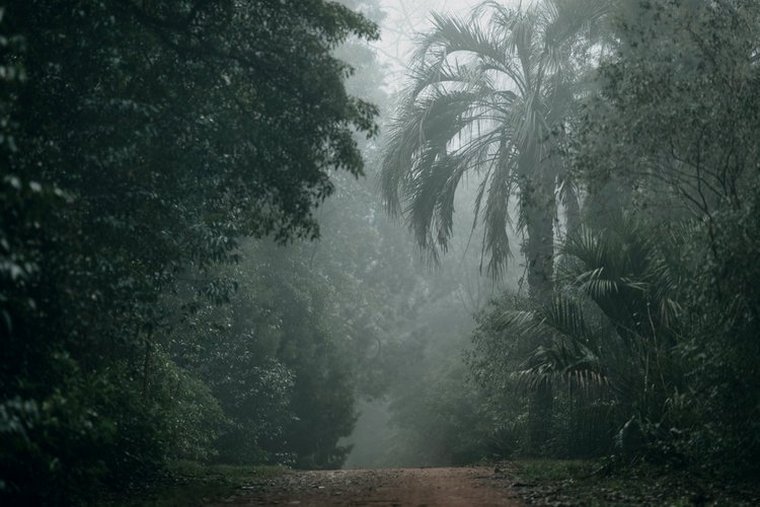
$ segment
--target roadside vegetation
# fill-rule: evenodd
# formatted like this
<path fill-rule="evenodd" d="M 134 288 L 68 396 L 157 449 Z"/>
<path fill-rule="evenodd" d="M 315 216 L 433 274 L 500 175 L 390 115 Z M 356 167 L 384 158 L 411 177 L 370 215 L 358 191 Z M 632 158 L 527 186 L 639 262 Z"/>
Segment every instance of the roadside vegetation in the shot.
<path fill-rule="evenodd" d="M 506 291 L 479 312 L 466 362 L 471 384 L 461 383 L 476 411 L 458 411 L 457 394 L 446 388 L 433 420 L 452 438 L 444 447 L 460 450 L 454 462 L 480 455 L 579 458 L 614 456 L 619 464 L 633 462 L 746 477 L 757 473 L 758 372 L 754 366 L 758 353 L 757 247 L 758 161 L 755 139 L 758 129 L 758 6 L 751 1 L 578 2 L 537 2 L 514 8 L 488 2 L 474 11 L 472 20 L 440 16 L 418 47 L 409 84 L 396 113 L 383 168 L 384 193 L 389 209 L 405 217 L 422 248 L 445 249 L 450 239 L 454 192 L 468 177 L 480 182 L 472 201 L 488 269 L 494 274 L 516 258 L 525 260 L 524 288 Z M 525 233 L 515 245 L 505 231 L 511 205 L 515 209 L 513 228 Z"/>
<path fill-rule="evenodd" d="M 274 478 L 286 473 L 286 468 L 279 466 L 211 465 L 177 460 L 168 466 L 163 476 L 128 492 L 111 492 L 102 496 L 100 501 L 103 505 L 111 507 L 184 507 L 204 506 L 212 502 L 223 501 L 244 490 L 254 481 L 265 481 L 270 478 Z"/>
<path fill-rule="evenodd" d="M 623 468 L 607 459 L 590 461 L 535 459 L 505 463 L 497 467 L 497 472 L 509 475 L 508 482 L 526 504 L 539 506 L 562 505 L 612 506 L 637 505 L 691 506 L 695 505 L 746 506 L 756 505 L 760 498 L 760 490 L 754 481 L 728 481 L 716 478 L 713 474 L 673 469 L 667 466 L 654 466 L 647 464 L 627 464 Z"/>
<path fill-rule="evenodd" d="M 241 0 L 32 0 L 0 3 L 0 503 L 12 505 L 77 505 L 150 496 L 185 499 L 227 494 L 250 476 L 291 468 L 451 465 L 518 460 L 507 468 L 523 479 L 526 498 L 582 503 L 594 493 L 621 503 L 752 503 L 758 495 L 746 487 L 760 474 L 760 263 L 760 4 L 753 0 L 540 0 L 518 3 L 485 1 L 463 16 L 435 12 L 414 45 L 404 86 L 387 87 L 378 53 L 368 44 L 380 38 L 385 5 L 381 0 Z"/>

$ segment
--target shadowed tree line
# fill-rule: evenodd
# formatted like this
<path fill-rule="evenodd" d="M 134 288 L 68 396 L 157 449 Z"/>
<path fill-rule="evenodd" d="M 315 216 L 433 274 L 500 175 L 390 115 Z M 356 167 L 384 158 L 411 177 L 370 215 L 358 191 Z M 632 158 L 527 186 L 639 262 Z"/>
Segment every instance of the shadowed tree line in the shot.
<path fill-rule="evenodd" d="M 347 221 L 349 227 L 365 226 L 369 256 L 390 255 L 377 219 L 366 219 L 370 192 L 356 180 L 365 170 L 360 143 L 376 134 L 376 107 L 345 90 L 353 68 L 335 56 L 338 48 L 366 64 L 373 58 L 361 44 L 378 36 L 375 24 L 346 6 L 320 1 L 50 1 L 4 3 L 2 7 L 1 177 L 0 258 L 0 498 L 11 503 L 68 504 L 91 500 L 96 489 L 136 485 L 161 473 L 166 463 L 179 459 L 249 463 L 280 463 L 308 467 L 339 467 L 347 451 L 337 441 L 352 431 L 356 385 L 371 389 L 373 372 L 361 366 L 381 333 L 378 322 L 395 316 L 374 317 L 369 310 L 393 285 L 390 274 L 334 267 L 338 254 L 356 262 L 365 252 L 341 252 L 336 244 L 327 260 L 316 259 L 308 240 L 319 237 L 318 219 L 334 234 L 338 220 L 315 213 L 329 195 L 352 192 L 369 197 Z M 365 294 L 357 289 L 373 276 L 388 282 L 369 284 L 377 293 Z"/>

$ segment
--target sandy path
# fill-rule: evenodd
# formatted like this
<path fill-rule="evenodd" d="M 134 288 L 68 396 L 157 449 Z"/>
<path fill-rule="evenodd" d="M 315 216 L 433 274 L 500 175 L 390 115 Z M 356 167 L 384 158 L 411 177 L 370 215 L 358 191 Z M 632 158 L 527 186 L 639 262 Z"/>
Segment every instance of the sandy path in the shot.
<path fill-rule="evenodd" d="M 275 479 L 250 485 L 239 494 L 215 505 L 240 505 L 249 506 L 272 505 L 329 506 L 410 506 L 416 507 L 431 506 L 517 506 L 522 505 L 514 493 L 504 487 L 504 477 L 494 475 L 492 468 L 440 468 L 316 471 L 290 473 Z"/>

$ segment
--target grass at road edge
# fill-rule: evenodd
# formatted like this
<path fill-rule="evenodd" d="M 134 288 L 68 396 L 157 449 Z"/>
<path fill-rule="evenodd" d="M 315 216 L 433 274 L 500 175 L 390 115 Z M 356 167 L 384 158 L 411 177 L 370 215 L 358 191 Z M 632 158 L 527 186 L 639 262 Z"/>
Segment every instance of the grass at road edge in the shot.
<path fill-rule="evenodd" d="M 200 506 L 215 500 L 219 500 L 231 495 L 241 487 L 253 481 L 280 476 L 288 471 L 286 467 L 267 466 L 209 465 L 188 461 L 182 461 L 171 464 L 168 469 L 168 475 L 163 479 L 145 486 L 142 490 L 109 499 L 106 504 L 111 507 L 189 507 Z"/>
<path fill-rule="evenodd" d="M 760 483 L 715 477 L 705 472 L 698 473 L 658 466 L 640 464 L 633 466 L 626 466 L 608 461 L 582 460 L 521 459 L 513 461 L 494 463 L 494 474 L 489 478 L 499 482 L 516 493 L 529 505 L 602 506 L 667 505 L 676 507 L 697 505 L 738 506 L 760 505 Z M 99 505 L 115 507 L 194 507 L 226 499 L 239 491 L 242 486 L 254 483 L 266 484 L 268 480 L 291 472 L 283 467 L 209 465 L 191 462 L 180 462 L 172 465 L 166 478 L 148 485 L 140 490 L 121 495 Z"/>
<path fill-rule="evenodd" d="M 736 506 L 760 505 L 760 486 L 757 482 L 729 480 L 713 476 L 705 472 L 698 473 L 672 469 L 664 466 L 644 465 L 626 466 L 605 461 L 559 460 L 535 459 L 501 463 L 495 466 L 510 483 L 511 487 L 528 505 L 564 505 L 609 506 L 658 505 L 681 506 L 703 505 Z"/>

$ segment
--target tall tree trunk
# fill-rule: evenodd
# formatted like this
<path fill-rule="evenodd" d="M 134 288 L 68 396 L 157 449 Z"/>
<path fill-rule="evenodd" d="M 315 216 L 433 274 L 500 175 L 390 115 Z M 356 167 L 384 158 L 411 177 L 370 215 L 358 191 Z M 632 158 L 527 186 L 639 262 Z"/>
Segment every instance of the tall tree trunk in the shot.
<path fill-rule="evenodd" d="M 555 188 L 554 179 L 547 176 L 542 178 L 525 178 L 525 182 L 521 189 L 521 197 L 524 209 L 528 237 L 524 247 L 527 265 L 527 278 L 530 296 L 536 306 L 544 306 L 551 302 L 553 287 L 554 247 L 554 220 L 556 212 Z M 528 424 L 528 453 L 535 455 L 546 455 L 549 450 L 548 446 L 552 433 L 553 393 L 552 386 L 548 383 L 542 383 L 532 395 L 529 405 Z M 533 346 L 546 345 L 547 337 Z"/>
<path fill-rule="evenodd" d="M 565 221 L 566 235 L 570 235 L 574 234 L 579 230 L 581 225 L 580 202 L 579 196 L 575 188 L 570 182 L 565 182 L 566 187 L 564 190 L 562 197 L 562 203 L 564 207 L 565 215 Z"/>
<path fill-rule="evenodd" d="M 527 265 L 527 281 L 531 298 L 538 304 L 545 304 L 550 300 L 553 287 L 554 221 L 556 206 L 553 181 L 539 181 L 535 183 L 526 180 L 525 184 L 521 185 L 521 197 L 524 209 L 528 237 L 524 246 Z"/>

